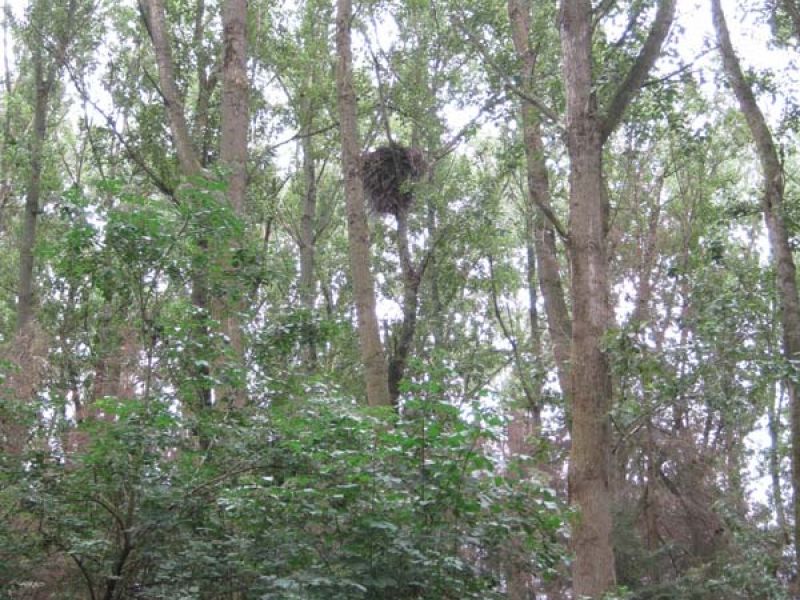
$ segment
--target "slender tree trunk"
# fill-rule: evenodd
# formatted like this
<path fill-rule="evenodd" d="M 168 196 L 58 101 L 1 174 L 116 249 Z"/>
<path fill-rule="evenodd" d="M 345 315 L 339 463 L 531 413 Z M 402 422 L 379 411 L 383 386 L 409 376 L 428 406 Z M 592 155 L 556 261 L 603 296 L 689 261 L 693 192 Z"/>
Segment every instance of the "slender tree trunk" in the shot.
<path fill-rule="evenodd" d="M 521 100 L 521 116 L 526 159 L 527 186 L 529 198 L 529 212 L 538 214 L 533 220 L 532 234 L 539 275 L 539 284 L 544 301 L 545 310 L 560 387 L 565 397 L 569 394 L 570 385 L 569 380 L 570 342 L 572 325 L 566 303 L 558 260 L 553 227 L 544 220 L 540 207 L 551 208 L 548 172 L 546 166 L 540 119 L 537 109 L 531 101 L 534 93 L 533 82 L 536 56 L 530 47 L 530 6 L 522 0 L 508 0 L 508 10 L 512 31 L 512 37 L 516 53 L 522 64 L 522 85 L 527 97 Z"/>
<path fill-rule="evenodd" d="M 314 273 L 315 265 L 315 237 L 317 202 L 317 186 L 314 150 L 311 132 L 313 120 L 313 106 L 310 99 L 302 110 L 304 126 L 303 125 L 304 136 L 302 141 L 303 161 L 303 170 L 305 189 L 300 231 L 300 300 L 309 317 L 314 314 L 316 295 L 316 281 Z M 307 366 L 311 371 L 315 368 L 317 361 L 317 352 L 315 340 L 312 335 L 307 342 L 306 353 Z"/>
<path fill-rule="evenodd" d="M 404 376 L 408 358 L 416 329 L 419 285 L 421 278 L 421 274 L 413 265 L 410 253 L 408 235 L 408 216 L 406 211 L 400 211 L 397 216 L 397 241 L 403 284 L 403 318 L 398 336 L 391 339 L 394 345 L 391 350 L 388 368 L 388 385 L 391 402 L 396 405 L 400 394 L 400 384 Z"/>
<path fill-rule="evenodd" d="M 36 241 L 36 231 L 40 206 L 42 155 L 47 127 L 47 115 L 51 86 L 45 75 L 41 50 L 34 51 L 34 73 L 36 90 L 33 134 L 31 145 L 30 173 L 27 190 L 24 217 L 23 231 L 20 246 L 20 261 L 17 315 L 17 331 L 23 332 L 32 318 L 34 301 L 33 292 L 34 249 Z"/>
<path fill-rule="evenodd" d="M 193 146 L 186 119 L 183 99 L 177 86 L 170 40 L 167 31 L 164 0 L 139 0 L 139 8 L 153 45 L 157 67 L 160 88 L 181 172 L 187 179 L 200 178 L 204 174 L 201 162 Z M 191 289 L 190 298 L 195 310 L 193 333 L 199 347 L 206 348 L 209 342 L 208 318 L 211 306 L 208 277 L 208 240 L 201 236 L 197 241 L 201 256 L 196 258 L 191 268 Z M 194 382 L 196 410 L 201 410 L 212 405 L 211 373 L 208 360 L 203 354 L 195 363 Z"/>
<path fill-rule="evenodd" d="M 532 456 L 536 455 L 535 439 L 539 436 L 541 428 L 541 373 L 537 371 L 533 373 L 520 373 L 519 375 L 526 397 L 527 405 L 523 407 L 516 407 L 512 412 L 508 430 L 508 450 L 511 458 L 523 456 Z M 541 337 L 539 333 L 538 301 L 536 289 L 536 257 L 533 240 L 533 217 L 529 213 L 526 222 L 526 269 L 529 298 L 529 320 L 530 352 L 536 361 L 541 355 Z M 512 555 L 507 568 L 509 600 L 532 600 L 536 598 L 533 578 L 526 564 L 520 564 L 520 556 L 524 556 L 524 549 L 517 538 L 511 540 Z"/>
<path fill-rule="evenodd" d="M 712 13 L 726 76 L 733 89 L 741 110 L 744 115 L 757 149 L 763 177 L 762 206 L 765 218 L 772 258 L 776 266 L 777 287 L 783 337 L 783 352 L 788 365 L 796 365 L 800 357 L 800 300 L 796 278 L 796 270 L 788 232 L 783 218 L 784 184 L 783 169 L 771 133 L 750 86 L 746 80 L 732 45 L 724 14 L 719 0 L 712 0 Z M 800 568 L 800 391 L 794 377 L 787 377 L 785 383 L 789 398 L 792 457 L 792 478 L 794 517 L 794 538 L 797 564 Z"/>
<path fill-rule="evenodd" d="M 336 39 L 338 57 L 336 73 L 342 149 L 342 166 L 344 175 L 350 266 L 353 285 L 361 355 L 364 366 L 368 404 L 375 406 L 391 404 L 389 392 L 387 367 L 379 334 L 373 278 L 370 268 L 370 242 L 361 172 L 361 166 L 356 109 L 356 98 L 353 84 L 351 38 L 352 5 L 350 0 L 337 0 Z"/>
<path fill-rule="evenodd" d="M 20 264 L 18 284 L 17 332 L 22 332 L 30 322 L 33 316 L 34 302 L 33 278 L 34 270 L 34 249 L 36 241 L 36 231 L 40 209 L 42 158 L 47 132 L 47 119 L 50 98 L 54 83 L 66 61 L 67 50 L 75 34 L 75 19 L 78 8 L 76 0 L 69 0 L 65 10 L 63 29 L 56 37 L 55 47 L 50 48 L 50 56 L 45 60 L 45 49 L 33 42 L 32 48 L 35 91 L 33 133 L 30 149 L 30 173 L 26 198 L 22 236 L 20 242 Z"/>
<path fill-rule="evenodd" d="M 175 71 L 169 37 L 166 28 L 166 20 L 164 0 L 139 0 L 139 5 L 154 48 L 160 88 L 168 118 L 170 128 L 174 141 L 181 171 L 187 177 L 197 177 L 204 173 L 192 143 L 185 115 L 184 102 L 176 83 Z"/>
<path fill-rule="evenodd" d="M 246 69 L 246 36 L 247 0 L 227 0 L 223 8 L 223 52 L 220 161 L 227 172 L 227 202 L 238 217 L 243 217 L 245 209 L 249 82 Z M 174 65 L 163 0 L 139 0 L 139 5 L 154 48 L 160 87 L 181 171 L 188 180 L 204 176 L 202 161 L 193 145 L 186 119 L 183 99 L 176 83 Z M 209 343 L 208 316 L 212 309 L 221 322 L 223 331 L 228 337 L 237 360 L 243 367 L 244 351 L 239 313 L 243 304 L 239 287 L 235 282 L 226 282 L 229 289 L 228 297 L 213 298 L 210 291 L 209 272 L 210 261 L 217 258 L 209 256 L 211 244 L 207 237 L 203 236 L 196 240 L 201 252 L 193 266 L 191 300 L 197 311 L 196 336 L 204 348 Z M 197 393 L 200 406 L 208 406 L 213 402 L 208 361 L 198 361 Z M 230 245 L 237 242 L 225 240 L 220 248 L 223 273 L 233 270 Z M 240 406 L 245 403 L 246 393 L 241 389 L 229 390 L 233 406 Z M 198 6 L 198 12 L 203 8 L 202 1 Z M 205 137 L 198 131 L 198 137 Z"/>
<path fill-rule="evenodd" d="M 443 311 L 439 289 L 438 276 L 439 278 L 438 262 L 434 251 L 429 259 L 426 271 L 429 288 L 428 305 L 424 313 L 433 338 L 433 352 L 440 350 L 444 342 Z M 437 231 L 436 208 L 429 197 L 426 208 L 426 229 L 430 240 L 435 238 Z"/>
<path fill-rule="evenodd" d="M 9 62 L 9 46 L 8 19 L 3 17 L 3 52 L 4 86 L 6 108 L 3 121 L 2 142 L 0 149 L 0 236 L 4 233 L 6 225 L 6 210 L 9 204 L 12 191 L 10 173 L 10 164 L 8 148 L 12 143 L 12 111 L 7 109 L 8 105 L 12 97 L 13 86 L 12 81 L 12 75 Z M 7 10 L 7 1 L 4 5 L 4 11 Z"/>
<path fill-rule="evenodd" d="M 779 384 L 774 384 L 772 388 L 771 402 L 768 406 L 768 429 L 770 437 L 770 445 L 768 457 L 768 468 L 771 480 L 772 494 L 772 499 L 775 511 L 777 525 L 784 539 L 785 543 L 789 543 L 790 539 L 784 504 L 783 493 L 781 485 L 780 446 L 780 433 L 782 425 L 780 420 L 781 402 L 783 395 L 783 387 Z"/>

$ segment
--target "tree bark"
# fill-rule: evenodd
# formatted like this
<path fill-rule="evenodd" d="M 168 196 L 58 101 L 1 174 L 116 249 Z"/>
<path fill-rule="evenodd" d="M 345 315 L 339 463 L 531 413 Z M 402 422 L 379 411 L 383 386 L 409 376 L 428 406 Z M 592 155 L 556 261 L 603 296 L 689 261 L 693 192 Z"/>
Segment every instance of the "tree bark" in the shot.
<path fill-rule="evenodd" d="M 370 268 L 370 244 L 363 186 L 361 178 L 361 166 L 356 109 L 356 97 L 353 83 L 351 37 L 352 4 L 350 0 L 337 0 L 336 41 L 338 58 L 336 72 L 339 116 L 348 231 L 348 248 L 358 326 L 361 357 L 364 365 L 368 404 L 373 406 L 390 405 L 387 367 L 379 334 L 373 278 Z"/>
<path fill-rule="evenodd" d="M 35 102 L 33 136 L 31 143 L 30 173 L 26 197 L 23 230 L 20 246 L 20 261 L 17 315 L 17 332 L 25 330 L 32 318 L 34 301 L 33 292 L 34 248 L 36 240 L 36 231 L 40 206 L 42 154 L 47 128 L 47 115 L 51 86 L 44 73 L 43 58 L 40 51 L 36 51 L 34 58 L 34 70 L 36 94 Z"/>
<path fill-rule="evenodd" d="M 604 142 L 620 122 L 625 109 L 640 87 L 659 54 L 674 16 L 675 0 L 662 0 L 650 31 L 635 62 L 614 95 L 604 116 L 598 108 L 593 75 L 592 36 L 594 27 L 591 0 L 563 0 L 560 17 L 563 73 L 566 92 L 566 135 L 570 166 L 569 185 L 569 249 L 572 269 L 571 294 L 573 313 L 571 355 L 572 442 L 569 469 L 569 500 L 580 509 L 573 532 L 573 588 L 576 597 L 598 598 L 615 587 L 615 562 L 611 540 L 612 527 L 609 454 L 611 445 L 610 418 L 612 387 L 608 360 L 602 341 L 612 320 L 607 253 L 608 201 L 604 180 L 602 159 Z"/>
<path fill-rule="evenodd" d="M 712 0 L 712 14 L 726 76 L 734 92 L 756 146 L 763 177 L 762 204 L 772 257 L 776 267 L 777 287 L 783 337 L 783 354 L 788 366 L 794 370 L 800 357 L 800 298 L 797 285 L 795 263 L 783 214 L 784 188 L 785 183 L 782 165 L 769 128 L 752 90 L 745 78 L 731 41 L 724 14 L 719 0 Z M 800 392 L 793 376 L 785 378 L 789 401 L 790 414 L 794 527 L 796 562 L 800 564 Z"/>
<path fill-rule="evenodd" d="M 246 68 L 247 56 L 247 0 L 226 0 L 223 9 L 222 19 L 223 29 L 223 52 L 220 159 L 227 178 L 227 198 L 229 205 L 237 217 L 244 219 L 246 212 L 245 206 L 247 181 L 246 169 L 249 116 L 249 81 Z M 241 282 L 236 278 L 230 250 L 235 251 L 241 244 L 237 238 L 228 244 L 234 248 L 224 248 L 221 255 L 227 264 L 223 264 L 223 272 L 233 272 L 234 276 L 227 285 L 231 288 L 225 298 L 221 298 L 218 317 L 221 322 L 223 331 L 228 337 L 235 362 L 240 370 L 245 372 L 244 341 L 240 315 L 244 305 Z M 233 386 L 228 392 L 230 396 L 229 400 L 234 407 L 241 408 L 247 403 L 246 381 Z"/>
<path fill-rule="evenodd" d="M 237 216 L 243 217 L 245 213 L 246 171 L 249 112 L 248 106 L 249 90 L 249 81 L 246 68 L 247 54 L 247 0 L 226 0 L 223 9 L 223 46 L 220 160 L 227 174 L 227 197 L 230 205 Z"/>

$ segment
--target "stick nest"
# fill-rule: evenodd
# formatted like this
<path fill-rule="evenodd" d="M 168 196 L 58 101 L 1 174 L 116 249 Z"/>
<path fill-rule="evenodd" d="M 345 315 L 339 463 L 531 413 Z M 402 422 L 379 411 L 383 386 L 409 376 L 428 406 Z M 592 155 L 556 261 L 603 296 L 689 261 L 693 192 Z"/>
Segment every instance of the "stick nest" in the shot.
<path fill-rule="evenodd" d="M 393 143 L 362 155 L 362 177 L 370 208 L 373 213 L 396 216 L 402 211 L 408 210 L 413 203 L 414 198 L 409 183 L 420 180 L 426 169 L 426 164 L 421 150 L 414 148 L 407 148 L 399 144 Z"/>

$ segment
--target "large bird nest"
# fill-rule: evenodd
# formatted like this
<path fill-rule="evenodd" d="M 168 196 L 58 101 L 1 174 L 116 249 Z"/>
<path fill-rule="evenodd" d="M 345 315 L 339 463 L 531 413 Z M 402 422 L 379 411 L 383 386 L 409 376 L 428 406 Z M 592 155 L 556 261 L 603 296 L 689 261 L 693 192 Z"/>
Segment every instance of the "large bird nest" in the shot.
<path fill-rule="evenodd" d="M 420 180 L 427 168 L 422 152 L 418 149 L 405 147 L 399 144 L 392 143 L 388 145 L 379 147 L 375 151 L 362 154 L 362 177 L 370 208 L 375 213 L 384 215 L 388 214 L 396 216 L 401 212 L 409 209 L 414 200 L 410 183 Z"/>

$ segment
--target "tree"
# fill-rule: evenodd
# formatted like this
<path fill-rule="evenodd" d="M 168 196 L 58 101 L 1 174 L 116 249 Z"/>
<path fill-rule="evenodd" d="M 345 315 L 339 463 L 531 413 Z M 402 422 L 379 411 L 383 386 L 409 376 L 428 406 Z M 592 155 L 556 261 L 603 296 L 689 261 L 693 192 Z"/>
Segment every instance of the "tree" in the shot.
<path fill-rule="evenodd" d="M 603 347 L 603 338 L 611 324 L 607 252 L 608 200 L 603 173 L 603 146 L 620 122 L 626 108 L 643 83 L 659 54 L 672 22 L 675 10 L 675 0 L 662 0 L 651 29 L 634 63 L 604 109 L 599 108 L 593 69 L 593 32 L 595 28 L 592 4 L 587 0 L 561 2 L 561 35 L 563 74 L 566 93 L 566 135 L 570 164 L 569 187 L 569 252 L 572 271 L 571 294 L 573 316 L 571 360 L 572 444 L 569 467 L 570 500 L 581 511 L 575 526 L 573 542 L 576 557 L 573 569 L 573 583 L 576 596 L 599 598 L 615 584 L 614 556 L 611 541 L 611 492 L 609 484 L 610 421 L 612 390 L 608 359 Z"/>
<path fill-rule="evenodd" d="M 370 244 L 361 171 L 361 155 L 356 114 L 356 97 L 353 83 L 351 37 L 352 6 L 350 0 L 337 0 L 336 28 L 338 105 L 342 151 L 342 168 L 345 184 L 350 272 L 353 285 L 361 355 L 364 368 L 368 403 L 373 406 L 390 405 L 387 366 L 379 334 L 373 278 L 370 268 Z"/>
<path fill-rule="evenodd" d="M 36 229 L 41 206 L 42 155 L 48 131 L 48 119 L 52 95 L 63 68 L 69 57 L 68 53 L 78 34 L 80 19 L 86 16 L 88 4 L 82 4 L 77 0 L 70 0 L 61 10 L 45 2 L 37 2 L 32 5 L 29 39 L 33 70 L 34 105 L 33 134 L 30 144 L 30 169 L 26 196 L 24 229 L 20 242 L 20 258 L 17 315 L 17 332 L 24 332 L 33 316 L 34 310 L 34 248 L 36 241 Z"/>
<path fill-rule="evenodd" d="M 733 47 L 724 14 L 719 0 L 712 0 L 712 14 L 726 77 L 738 102 L 756 147 L 763 177 L 761 203 L 773 260 L 775 264 L 778 299 L 783 338 L 783 353 L 788 370 L 793 371 L 800 354 L 800 303 L 792 245 L 785 221 L 784 194 L 785 183 L 783 169 L 772 135 L 763 113 L 759 107 L 752 89 L 743 72 Z M 794 375 L 790 374 L 785 379 L 790 411 L 792 459 L 792 486 L 794 493 L 794 538 L 797 566 L 800 570 L 800 395 Z M 792 2 L 787 1 L 785 6 L 796 8 Z"/>

